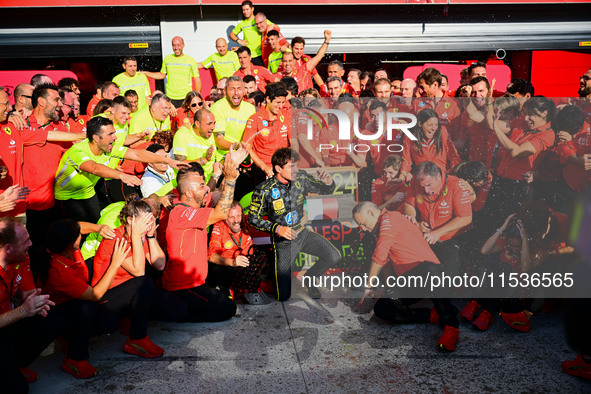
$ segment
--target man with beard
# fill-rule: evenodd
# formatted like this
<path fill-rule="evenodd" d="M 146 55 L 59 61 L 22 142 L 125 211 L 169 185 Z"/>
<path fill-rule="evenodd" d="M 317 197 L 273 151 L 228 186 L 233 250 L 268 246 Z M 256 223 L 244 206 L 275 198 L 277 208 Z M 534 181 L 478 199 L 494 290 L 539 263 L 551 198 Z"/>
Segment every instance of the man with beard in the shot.
<path fill-rule="evenodd" d="M 584 95 L 585 90 L 591 88 L 591 69 L 588 70 L 588 71 L 579 78 L 580 84 L 578 94 L 580 97 L 584 97 L 583 93 Z"/>
<path fill-rule="evenodd" d="M 248 256 L 253 242 L 251 236 L 242 228 L 245 223 L 242 208 L 238 202 L 234 201 L 230 209 L 226 220 L 218 222 L 213 226 L 208 249 L 208 269 L 207 284 L 212 287 L 219 286 L 222 292 L 228 293 L 228 289 L 233 291 L 233 299 L 237 299 L 236 291 L 256 292 L 259 282 L 255 280 L 251 285 L 248 280 L 250 275 L 256 274 L 261 268 L 262 261 L 251 261 Z M 250 285 L 251 289 L 235 288 L 236 284 Z"/>
<path fill-rule="evenodd" d="M 209 109 L 200 109 L 195 114 L 195 122 L 192 126 L 188 125 L 184 126 L 178 130 L 174 137 L 173 144 L 173 154 L 177 160 L 185 162 L 191 162 L 196 161 L 203 167 L 205 182 L 209 181 L 213 171 L 213 164 L 220 161 L 223 157 L 217 150 L 213 133 L 216 124 L 214 115 Z"/>
<path fill-rule="evenodd" d="M 232 144 L 241 142 L 244 131 L 249 117 L 256 112 L 253 105 L 243 100 L 244 94 L 244 87 L 242 79 L 235 75 L 227 79 L 225 90 L 225 98 L 218 101 L 210 108 L 215 118 L 216 126 L 214 130 L 214 134 L 217 147 L 224 156 L 230 148 Z"/>
<path fill-rule="evenodd" d="M 223 171 L 224 179 L 219 200 L 215 208 L 203 208 L 204 201 L 211 191 L 205 182 L 202 169 L 196 164 L 197 172 L 179 172 L 177 179 L 177 188 L 180 198 L 172 207 L 167 218 L 166 238 L 169 257 L 163 273 L 162 286 L 165 290 L 172 292 L 186 303 L 189 310 L 187 320 L 191 322 L 222 321 L 230 319 L 236 312 L 236 304 L 221 292 L 204 284 L 208 274 L 207 251 L 207 227 L 228 218 L 233 199 L 238 173 L 234 159 L 235 152 L 231 149 L 226 156 Z"/>
<path fill-rule="evenodd" d="M 67 141 L 79 141 L 86 137 L 84 133 L 72 133 L 64 132 L 62 127 L 56 127 L 59 117 L 62 101 L 55 85 L 39 85 L 33 92 L 32 98 L 33 112 L 27 119 L 28 126 L 26 140 L 22 140 L 24 145 L 22 163 L 22 170 L 24 185 L 28 187 L 31 193 L 27 196 L 26 219 L 27 229 L 31 237 L 34 247 L 40 244 L 48 225 L 59 218 L 59 213 L 54 207 L 54 181 L 59 162 L 64 149 L 54 142 Z"/>
<path fill-rule="evenodd" d="M 65 216 L 74 220 L 96 223 L 100 217 L 100 210 L 99 201 L 94 188 L 100 178 L 113 179 L 119 179 L 125 184 L 137 186 L 141 185 L 141 179 L 116 169 L 120 159 L 133 160 L 148 163 L 165 163 L 176 169 L 187 166 L 184 163 L 143 150 L 135 149 L 129 149 L 123 146 L 117 146 L 114 152 L 113 145 L 117 138 L 111 119 L 100 117 L 95 117 L 89 121 L 87 129 L 87 139 L 75 145 L 66 151 L 60 161 L 58 170 L 55 176 L 55 197 L 59 202 L 60 207 Z"/>

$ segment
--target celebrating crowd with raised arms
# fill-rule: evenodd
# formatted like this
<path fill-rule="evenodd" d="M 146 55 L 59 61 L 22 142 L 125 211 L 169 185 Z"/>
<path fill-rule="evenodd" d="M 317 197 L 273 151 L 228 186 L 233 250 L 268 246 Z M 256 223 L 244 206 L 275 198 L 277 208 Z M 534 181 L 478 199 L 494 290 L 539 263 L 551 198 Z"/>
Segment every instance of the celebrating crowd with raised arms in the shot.
<path fill-rule="evenodd" d="M 367 275 L 377 277 L 393 270 L 396 276 L 442 272 L 531 272 L 553 264 L 570 264 L 576 255 L 567 233 L 576 198 L 591 186 L 591 69 L 580 77 L 577 97 L 557 99 L 537 96 L 530 82 L 516 78 L 501 92 L 487 78 L 486 62 L 475 62 L 462 71 L 457 92 L 448 91 L 448 78 L 435 68 L 425 68 L 415 80 L 390 77 L 385 70 L 361 70 L 336 60 L 329 62 L 326 76 L 316 70 L 330 46 L 332 32 L 324 31 L 323 42 L 314 57 L 305 54 L 305 38 L 287 36 L 248 0 L 242 3 L 243 20 L 228 35 L 215 40 L 215 54 L 203 53 L 199 62 L 183 52 L 186 44 L 181 36 L 172 38 L 173 53 L 164 58 L 160 71 L 139 71 L 143 59 L 124 57 L 122 73 L 96 85 L 96 92 L 82 115 L 78 82 L 68 77 L 54 83 L 42 74 L 23 82 L 14 91 L 14 107 L 4 89 L 0 89 L 0 322 L 2 363 L 11 367 L 0 369 L 10 392 L 24 392 L 37 375 L 26 367 L 58 336 L 68 344 L 61 369 L 78 378 L 90 378 L 99 372 L 90 364 L 89 338 L 119 329 L 127 335 L 122 351 L 145 358 L 161 357 L 166 351 L 148 338 L 148 321 L 213 322 L 231 319 L 244 295 L 266 288 L 281 302 L 291 298 L 295 256 L 301 252 L 319 257 L 302 277 L 311 298 L 321 298 L 324 290 L 314 279 L 333 269 L 342 269 L 343 251 L 309 226 L 305 205 L 308 194 L 331 195 L 338 189 L 332 174 L 344 166 L 358 174 L 352 216 L 360 232 L 368 232 L 378 240 Z M 396 323 L 433 323 L 443 328 L 437 347 L 452 352 L 460 341 L 460 320 L 470 321 L 477 330 L 487 331 L 499 311 L 504 322 L 521 333 L 536 327 L 530 323 L 540 309 L 540 304 L 519 298 L 473 298 L 460 312 L 448 298 L 432 298 L 433 308 L 412 308 L 418 299 L 391 299 L 368 286 L 360 301 L 376 295 L 375 316 Z M 591 379 L 591 353 L 562 364 L 566 372 Z M 337 111 L 360 121 L 350 140 L 341 140 Z M 266 260 L 256 257 L 255 230 L 270 235 L 272 247 Z M 210 92 L 201 91 L 200 69 L 213 67 L 218 82 Z M 166 79 L 165 92 L 152 91 L 148 78 Z M 228 39 L 240 45 L 229 50 Z M 392 129 L 392 113 L 399 114 Z"/>

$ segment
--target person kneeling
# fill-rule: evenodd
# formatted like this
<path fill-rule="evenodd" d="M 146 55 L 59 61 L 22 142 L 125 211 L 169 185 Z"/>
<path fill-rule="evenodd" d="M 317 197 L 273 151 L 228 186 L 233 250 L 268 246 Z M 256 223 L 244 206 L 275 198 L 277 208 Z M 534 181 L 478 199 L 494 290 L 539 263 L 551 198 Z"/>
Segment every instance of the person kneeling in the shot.
<path fill-rule="evenodd" d="M 115 230 L 115 237 L 111 239 L 103 239 L 96 253 L 94 260 L 94 271 L 91 285 L 96 286 L 107 272 L 118 239 L 124 239 L 131 243 L 131 249 L 126 255 L 123 263 L 116 273 L 113 281 L 100 302 L 108 309 L 121 317 L 130 317 L 129 337 L 123 346 L 124 352 L 147 358 L 159 357 L 164 354 L 164 350 L 152 342 L 147 335 L 147 325 L 154 295 L 154 285 L 152 279 L 145 275 L 146 259 L 156 270 L 162 270 L 166 262 L 166 258 L 155 237 L 156 228 L 155 219 L 151 212 L 150 204 L 142 200 L 129 200 L 120 212 L 120 219 L 123 225 Z"/>
<path fill-rule="evenodd" d="M 374 232 L 377 238 L 377 243 L 372 258 L 368 284 L 375 283 L 377 278 L 385 264 L 390 261 L 397 276 L 419 276 L 424 277 L 435 274 L 439 271 L 440 262 L 425 240 L 419 227 L 411 222 L 408 218 L 396 211 L 381 210 L 372 202 L 362 202 L 353 207 L 353 217 L 363 230 Z M 419 308 L 413 309 L 409 307 L 418 302 L 421 298 L 380 298 L 374 306 L 374 312 L 377 317 L 397 324 L 420 323 L 429 323 L 438 324 L 445 330 L 437 343 L 437 347 L 449 351 L 454 351 L 459 340 L 459 321 L 456 308 L 452 305 L 449 299 L 443 298 L 431 298 L 435 309 Z M 373 293 L 372 289 L 367 288 L 360 302 L 360 306 L 368 295 Z"/>
<path fill-rule="evenodd" d="M 116 331 L 119 322 L 115 316 L 111 316 L 102 308 L 102 304 L 98 304 L 111 285 L 117 271 L 123 262 L 130 249 L 126 240 L 120 238 L 116 241 L 110 262 L 102 278 L 92 287 L 88 285 L 89 280 L 88 269 L 80 251 L 81 234 L 79 225 L 76 221 L 69 219 L 63 219 L 51 224 L 47 231 L 46 240 L 48 246 L 44 259 L 41 259 L 38 275 L 39 281 L 43 290 L 56 305 L 50 310 L 49 315 L 59 315 L 66 323 L 66 330 L 64 336 L 68 344 L 67 354 L 61 366 L 62 370 L 78 378 L 85 379 L 96 375 L 99 371 L 87 361 L 89 357 L 89 339 L 92 334 L 110 333 Z"/>

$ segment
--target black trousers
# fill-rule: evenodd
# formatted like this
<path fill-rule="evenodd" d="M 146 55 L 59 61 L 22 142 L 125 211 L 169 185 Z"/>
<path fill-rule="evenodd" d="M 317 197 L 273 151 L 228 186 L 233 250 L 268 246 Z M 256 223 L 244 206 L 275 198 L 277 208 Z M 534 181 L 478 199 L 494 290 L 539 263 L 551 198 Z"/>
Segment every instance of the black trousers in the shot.
<path fill-rule="evenodd" d="M 42 252 L 46 250 L 48 245 L 45 244 L 46 234 L 49 225 L 62 217 L 59 212 L 57 204 L 56 203 L 53 207 L 45 210 L 26 210 L 26 227 L 29 234 L 32 244 L 28 252 L 31 263 L 31 269 L 35 275 L 37 272 L 37 267 L 39 266 Z"/>
<path fill-rule="evenodd" d="M 91 336 L 111 333 L 116 331 L 119 326 L 119 317 L 105 308 L 101 305 L 91 301 L 75 299 L 58 304 L 49 311 L 49 316 L 58 315 L 65 321 L 65 328 L 63 335 L 68 343 L 68 358 L 78 361 L 88 360 L 89 356 L 89 341 Z"/>
<path fill-rule="evenodd" d="M 181 299 L 187 304 L 188 310 L 187 321 L 192 322 L 216 322 L 228 320 L 236 314 L 236 304 L 231 300 L 219 291 L 205 285 L 201 285 L 193 288 L 174 291 L 172 293 Z"/>
<path fill-rule="evenodd" d="M 130 317 L 130 331 L 129 338 L 133 340 L 144 338 L 147 334 L 147 326 L 154 293 L 154 285 L 152 279 L 146 276 L 136 277 L 108 290 L 105 294 L 100 302 L 108 311 L 112 312 L 120 317 Z"/>
<path fill-rule="evenodd" d="M 82 221 L 92 223 L 97 223 L 100 218 L 100 213 L 101 209 L 97 195 L 95 194 L 92 198 L 77 200 L 73 199 L 65 200 L 55 200 L 61 211 L 63 217 L 72 219 L 76 221 Z"/>
<path fill-rule="evenodd" d="M 459 237 L 455 237 L 451 239 L 431 245 L 431 248 L 441 263 L 441 270 L 447 274 L 452 275 L 459 275 L 461 268 Z"/>
<path fill-rule="evenodd" d="M 389 298 L 381 298 L 376 303 L 374 307 L 374 312 L 376 316 L 384 320 L 398 324 L 421 323 L 428 323 L 430 316 L 430 308 L 409 308 L 413 305 L 422 300 L 422 298 L 399 298 L 395 299 Z M 439 326 L 444 327 L 447 325 L 458 328 L 459 326 L 458 311 L 448 298 L 431 298 L 435 308 L 439 316 Z M 426 277 L 428 273 L 437 274 L 440 268 L 438 265 L 428 262 L 423 262 L 405 273 L 404 276 L 419 276 Z"/>
<path fill-rule="evenodd" d="M 341 255 L 337 248 L 321 235 L 311 231 L 304 227 L 300 232 L 296 239 L 290 241 L 273 233 L 272 237 L 275 253 L 275 260 L 273 277 L 274 287 L 278 301 L 284 301 L 290 298 L 291 292 L 292 269 L 300 251 L 318 257 L 318 261 L 304 274 L 307 276 L 314 277 L 322 275 L 328 269 L 334 267 L 338 264 L 341 259 Z"/>
<path fill-rule="evenodd" d="M 183 300 L 171 292 L 155 286 L 154 291 L 152 305 L 150 313 L 150 319 L 153 320 L 179 322 L 186 321 L 188 313 L 188 306 Z"/>
<path fill-rule="evenodd" d="M 24 393 L 28 392 L 28 384 L 18 368 L 30 365 L 48 345 L 56 339 L 65 327 L 65 322 L 60 316 L 46 317 L 36 316 L 23 319 L 7 327 L 0 328 L 0 381 L 2 382 L 1 391 L 4 393 Z"/>

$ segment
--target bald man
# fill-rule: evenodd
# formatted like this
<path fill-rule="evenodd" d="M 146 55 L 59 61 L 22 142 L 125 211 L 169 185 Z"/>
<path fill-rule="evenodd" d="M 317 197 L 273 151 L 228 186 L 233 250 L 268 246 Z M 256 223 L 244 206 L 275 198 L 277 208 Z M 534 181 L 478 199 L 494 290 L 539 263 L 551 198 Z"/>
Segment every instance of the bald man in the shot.
<path fill-rule="evenodd" d="M 218 38 L 216 41 L 216 48 L 217 52 L 212 54 L 206 59 L 203 62 L 197 63 L 198 67 L 207 69 L 213 66 L 216 76 L 216 78 L 219 82 L 222 78 L 226 78 L 233 75 L 240 67 L 237 54 L 233 51 L 228 51 L 228 42 L 223 38 Z"/>
<path fill-rule="evenodd" d="M 173 54 L 169 54 L 164 58 L 160 72 L 142 72 L 145 76 L 155 79 L 162 79 L 167 78 L 166 89 L 166 94 L 176 108 L 181 106 L 187 93 L 193 90 L 193 81 L 195 85 L 195 91 L 200 92 L 201 88 L 201 82 L 199 74 L 197 62 L 190 56 L 183 53 L 185 45 L 183 38 L 179 36 L 172 38 L 172 44 Z"/>
<path fill-rule="evenodd" d="M 32 85 L 25 83 L 21 83 L 15 88 L 14 93 L 15 104 L 14 105 L 14 110 L 17 111 L 24 109 L 31 111 L 33 109 L 32 100 L 32 95 L 34 88 Z"/>
<path fill-rule="evenodd" d="M 402 81 L 400 85 L 400 92 L 402 97 L 408 98 L 412 98 L 414 95 L 414 91 L 416 87 L 416 83 L 413 79 L 407 78 Z"/>

